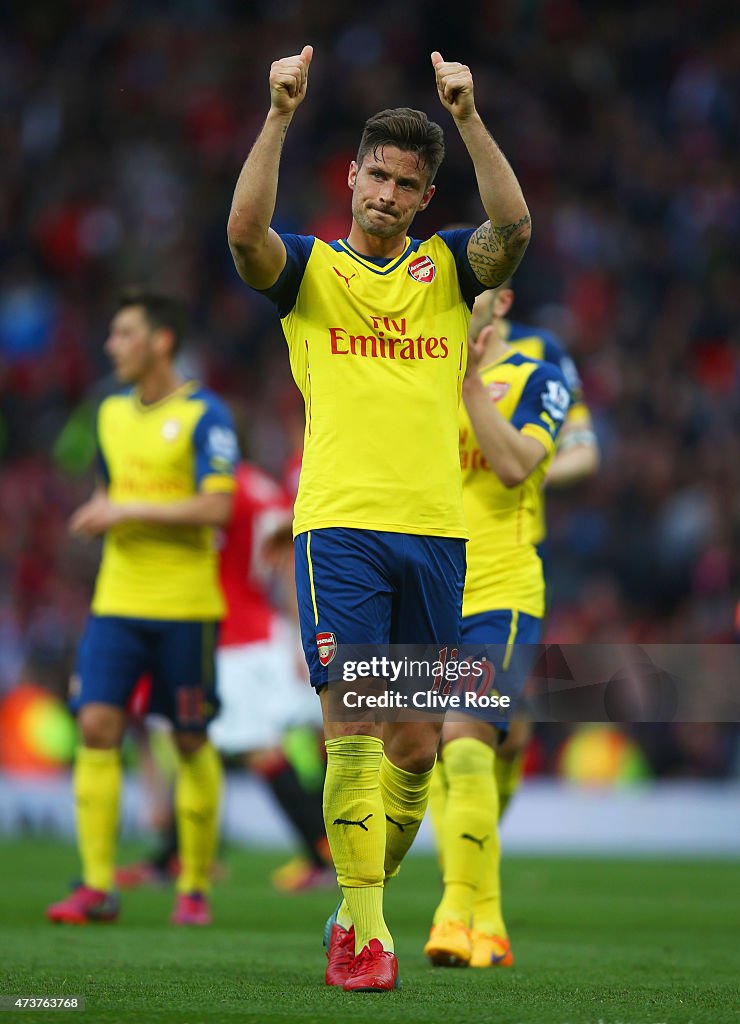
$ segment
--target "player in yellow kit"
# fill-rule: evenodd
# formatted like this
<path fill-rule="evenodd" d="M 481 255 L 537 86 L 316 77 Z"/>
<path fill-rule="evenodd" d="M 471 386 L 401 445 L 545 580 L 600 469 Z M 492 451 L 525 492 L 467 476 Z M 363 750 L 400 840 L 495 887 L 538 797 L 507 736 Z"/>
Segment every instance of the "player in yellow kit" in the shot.
<path fill-rule="evenodd" d="M 555 455 L 548 465 L 544 481 L 545 489 L 567 487 L 594 473 L 599 465 L 599 448 L 580 378 L 574 363 L 552 332 L 510 319 L 509 314 L 514 298 L 511 281 L 497 289 L 498 328 L 500 336 L 514 352 L 554 365 L 561 370 L 571 393 L 571 403 L 558 436 Z M 526 714 L 519 711 L 510 718 L 506 732 L 501 734 L 495 750 L 494 770 L 499 822 L 520 783 L 524 757 L 531 731 L 531 724 Z M 491 908 L 500 906 L 500 879 L 497 862 L 490 860 L 474 896 L 472 917 L 484 921 Z M 443 815 L 447 797 L 446 772 L 441 760 L 436 766 L 430 797 L 430 810 L 438 848 L 441 844 Z M 493 964 L 507 966 L 512 962 L 511 951 L 491 950 L 480 929 L 475 928 L 471 966 L 486 966 Z M 547 577 L 545 500 L 538 503 L 531 539 L 539 554 Z"/>
<path fill-rule="evenodd" d="M 514 351 L 559 367 L 563 373 L 571 393 L 571 403 L 559 436 L 555 455 L 549 465 L 544 482 L 545 491 L 571 487 L 597 471 L 599 463 L 599 446 L 593 427 L 591 414 L 584 397 L 582 384 L 575 363 L 552 331 L 510 319 L 509 314 L 515 296 L 510 282 L 499 289 L 499 304 L 501 311 L 501 335 Z M 531 724 L 525 713 L 513 716 L 507 733 L 496 750 L 495 772 L 499 802 L 499 819 L 503 816 L 521 780 L 525 752 L 531 735 Z M 538 550 L 547 580 L 547 558 L 545 501 L 540 504 L 532 539 Z"/>
<path fill-rule="evenodd" d="M 457 411 L 465 363 L 469 309 L 477 292 L 502 283 L 521 258 L 529 237 L 529 216 L 516 178 L 476 112 L 470 68 L 431 54 L 439 101 L 452 116 L 473 163 L 488 220 L 475 230 L 442 232 L 423 242 L 406 235 L 414 216 L 433 200 L 435 175 L 444 155 L 443 131 L 423 113 L 406 108 L 383 111 L 368 120 L 347 180 L 352 196 L 352 221 L 348 237 L 330 243 L 311 237 L 278 234 L 271 229 L 282 145 L 291 119 L 305 95 L 313 49 L 307 45 L 300 54 L 274 62 L 270 73 L 271 108 L 237 183 L 229 223 L 229 241 L 240 276 L 276 303 L 288 344 L 293 375 L 305 398 L 306 422 L 304 456 L 295 513 L 296 578 L 303 643 L 313 685 L 321 692 L 328 759 L 323 807 L 328 837 L 345 901 L 327 923 L 327 983 L 352 991 L 389 990 L 397 984 L 397 964 L 383 910 L 383 882 L 397 871 L 424 815 L 439 736 L 437 723 L 333 723 L 328 713 L 327 672 L 340 644 L 450 643 L 458 639 L 466 538 L 457 447 Z"/>
<path fill-rule="evenodd" d="M 122 295 L 105 347 L 126 390 L 102 401 L 98 417 L 99 483 L 93 497 L 76 511 L 69 526 L 75 535 L 106 538 L 89 619 L 79 649 L 72 705 L 77 712 L 82 743 L 77 752 L 73 776 L 83 880 L 66 899 L 47 908 L 47 917 L 57 924 L 115 920 L 119 905 L 112 891 L 122 776 L 120 746 L 126 724 L 126 704 L 143 673 L 152 678 L 151 710 L 171 719 L 179 757 L 176 787 L 176 809 L 181 867 L 173 923 L 198 926 L 210 922 L 208 900 L 209 874 L 216 843 L 221 770 L 217 753 L 207 741 L 206 726 L 213 714 L 214 652 L 218 622 L 225 612 L 218 581 L 213 527 L 224 525 L 230 517 L 237 446 L 230 415 L 215 395 L 178 375 L 173 362 L 185 326 L 181 304 L 163 295 L 136 290 Z"/>
<path fill-rule="evenodd" d="M 460 452 L 465 510 L 471 534 L 463 607 L 462 642 L 500 645 L 501 656 L 496 665 L 495 688 L 515 697 L 525 680 L 531 653 L 525 645 L 538 643 L 544 610 L 544 577 L 534 538 L 542 496 L 542 483 L 555 451 L 556 440 L 568 411 L 570 396 L 563 373 L 555 366 L 515 353 L 502 337 L 501 314 L 507 303 L 498 289 L 479 297 L 474 308 L 460 422 Z M 495 892 L 487 904 L 479 904 L 471 927 L 475 895 L 487 872 L 498 871 L 497 796 L 493 768 L 499 729 L 492 723 L 465 714 L 454 720 L 448 715 L 441 738 L 446 800 L 436 822 L 444 876 L 444 890 L 424 952 L 436 966 L 454 966 L 471 964 L 475 945 L 476 959 L 489 964 L 511 962 L 511 950 Z"/>

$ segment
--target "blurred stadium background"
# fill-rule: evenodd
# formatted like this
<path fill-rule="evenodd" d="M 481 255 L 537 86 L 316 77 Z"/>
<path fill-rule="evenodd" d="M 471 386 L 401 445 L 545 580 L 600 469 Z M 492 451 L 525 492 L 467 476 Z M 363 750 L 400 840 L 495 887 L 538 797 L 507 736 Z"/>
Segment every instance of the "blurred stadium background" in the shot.
<path fill-rule="evenodd" d="M 450 5 L 376 1 L 364 13 L 336 0 L 67 0 L 9 0 L 0 7 L 0 99 L 3 151 L 0 181 L 0 832 L 71 835 L 71 800 L 66 774 L 75 735 L 62 703 L 97 561 L 97 548 L 69 539 L 65 520 L 91 489 L 92 419 L 97 399 L 113 384 L 102 348 L 114 295 L 121 284 L 144 280 L 184 296 L 193 312 L 193 333 L 184 359 L 189 370 L 242 408 L 252 458 L 279 477 L 295 447 L 302 415 L 279 326 L 270 305 L 238 282 L 226 245 L 225 224 L 236 175 L 266 111 L 268 62 L 311 41 L 316 48 L 307 100 L 293 123 L 282 166 L 277 227 L 332 238 L 348 231 L 346 171 L 366 115 L 402 103 L 425 109 L 445 127 L 449 147 L 433 204 L 416 225 L 416 234 L 480 217 L 469 160 L 434 95 L 428 52 L 434 48 L 472 65 L 479 110 L 517 171 L 533 215 L 534 237 L 516 281 L 515 318 L 555 329 L 578 362 L 602 447 L 602 471 L 586 485 L 549 498 L 552 580 L 547 640 L 563 642 L 733 643 L 740 574 L 740 115 L 740 30 L 732 4 L 696 0 L 630 5 L 572 0 L 506 0 Z M 594 731 L 558 726 L 539 727 L 528 763 L 529 781 L 505 826 L 510 848 L 740 852 L 740 734 L 735 724 L 641 725 Z M 226 824 L 239 842 L 271 845 L 288 839 L 266 810 L 257 831 L 241 800 L 262 801 L 256 782 L 230 794 Z M 125 822 L 133 832 L 145 822 L 132 788 Z"/>

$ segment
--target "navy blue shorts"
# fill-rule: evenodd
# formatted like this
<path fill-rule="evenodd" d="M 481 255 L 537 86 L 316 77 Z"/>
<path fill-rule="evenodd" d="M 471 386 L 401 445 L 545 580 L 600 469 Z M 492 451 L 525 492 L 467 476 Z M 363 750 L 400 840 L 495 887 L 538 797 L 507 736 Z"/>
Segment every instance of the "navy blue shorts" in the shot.
<path fill-rule="evenodd" d="M 515 710 L 523 693 L 526 682 L 536 657 L 542 629 L 542 619 L 518 611 L 495 610 L 464 617 L 462 621 L 462 636 L 461 641 L 463 645 L 496 645 L 495 676 L 492 686 L 492 692 L 511 697 L 511 708 Z M 504 732 L 508 730 L 508 715 L 502 711 L 502 718 L 491 723 Z"/>
<path fill-rule="evenodd" d="M 437 644 L 458 645 L 460 638 L 462 597 L 465 575 L 465 540 L 459 539 L 337 527 L 308 531 L 295 539 L 295 572 L 302 641 L 312 685 L 318 688 L 328 683 L 328 666 L 336 651 L 336 644 Z"/>
<path fill-rule="evenodd" d="M 70 697 L 70 708 L 76 712 L 85 704 L 102 703 L 124 708 L 141 676 L 148 673 L 152 681 L 150 712 L 166 716 L 178 731 L 203 731 L 217 711 L 217 699 L 215 695 L 215 650 L 219 623 L 141 619 L 127 617 L 90 615 L 78 649 L 76 672 Z"/>

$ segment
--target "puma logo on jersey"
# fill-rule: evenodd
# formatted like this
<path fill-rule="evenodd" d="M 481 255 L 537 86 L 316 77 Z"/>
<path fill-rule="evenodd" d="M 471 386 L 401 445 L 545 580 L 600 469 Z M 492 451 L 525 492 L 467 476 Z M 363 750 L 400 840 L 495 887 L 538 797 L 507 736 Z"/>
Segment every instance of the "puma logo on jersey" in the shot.
<path fill-rule="evenodd" d="M 354 278 L 358 274 L 354 273 L 348 277 L 340 272 L 337 267 L 332 267 L 337 275 L 344 280 L 347 286 L 348 290 L 350 289 L 350 280 Z"/>

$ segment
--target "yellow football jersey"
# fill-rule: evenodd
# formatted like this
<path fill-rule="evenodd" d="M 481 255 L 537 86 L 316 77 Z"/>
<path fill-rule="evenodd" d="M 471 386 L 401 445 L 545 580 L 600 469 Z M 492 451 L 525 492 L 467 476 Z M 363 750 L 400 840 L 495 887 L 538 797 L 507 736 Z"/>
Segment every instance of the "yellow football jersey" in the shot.
<path fill-rule="evenodd" d="M 556 438 L 567 413 L 570 397 L 563 374 L 556 366 L 510 352 L 482 369 L 481 376 L 490 396 L 503 416 L 524 434 L 535 438 L 543 444 L 548 455 L 519 487 L 506 488 L 483 457 L 464 404 L 460 409 L 460 458 L 462 471 L 464 508 L 470 532 L 467 554 L 467 571 L 463 603 L 463 617 L 499 609 L 516 610 L 537 617 L 544 617 L 544 583 L 541 561 L 533 543 L 542 501 L 542 483 L 555 449 Z"/>
<path fill-rule="evenodd" d="M 158 403 L 143 405 L 134 391 L 113 395 L 102 402 L 98 417 L 100 471 L 112 502 L 165 503 L 185 499 L 200 491 L 231 493 L 234 489 L 234 468 L 238 453 L 231 417 L 222 403 L 192 380 Z M 169 620 L 216 620 L 223 616 L 225 609 L 219 585 L 213 529 L 209 527 L 160 525 L 134 521 L 115 526 L 107 532 L 92 605 L 94 614 Z"/>
<path fill-rule="evenodd" d="M 512 321 L 503 321 L 503 336 L 513 350 L 531 358 L 558 366 L 562 372 L 571 394 L 571 402 L 566 417 L 565 424 L 569 427 L 581 426 L 584 422 L 590 421 L 590 413 L 584 399 L 582 384 L 575 364 L 556 337 L 548 330 Z M 535 544 L 539 544 L 545 539 L 547 530 L 544 500 L 539 506 L 536 524 L 533 535 Z"/>
<path fill-rule="evenodd" d="M 330 243 L 302 236 L 284 236 L 289 259 L 281 281 L 267 293 L 277 303 L 288 345 L 293 375 L 305 399 L 306 421 L 303 462 L 295 510 L 294 535 L 322 527 L 345 527 L 461 538 L 468 536 L 463 514 L 457 435 L 458 407 L 467 354 L 466 339 L 472 298 L 483 287 L 475 281 L 464 250 L 470 231 L 438 233 L 425 242 L 407 239 L 404 252 L 392 261 L 364 258 L 342 241 Z"/>

